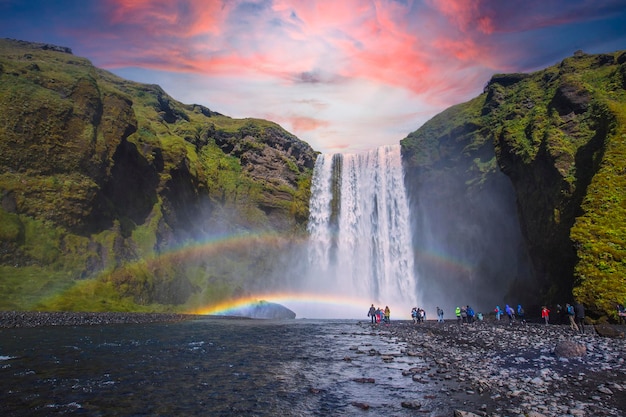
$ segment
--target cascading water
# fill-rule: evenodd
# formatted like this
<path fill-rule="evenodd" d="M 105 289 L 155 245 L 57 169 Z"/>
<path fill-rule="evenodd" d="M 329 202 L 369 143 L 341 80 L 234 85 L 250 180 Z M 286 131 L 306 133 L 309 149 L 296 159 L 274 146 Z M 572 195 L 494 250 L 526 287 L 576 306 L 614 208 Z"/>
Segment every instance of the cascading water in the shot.
<path fill-rule="evenodd" d="M 388 305 L 397 312 L 396 317 L 409 315 L 411 307 L 418 305 L 417 281 L 415 276 L 408 203 L 406 197 L 399 145 L 382 147 L 362 154 L 350 154 L 320 155 L 316 162 L 313 179 L 308 228 L 309 234 L 309 280 L 314 290 L 327 291 L 336 296 L 362 299 L 365 309 L 371 303 L 381 307 Z"/>

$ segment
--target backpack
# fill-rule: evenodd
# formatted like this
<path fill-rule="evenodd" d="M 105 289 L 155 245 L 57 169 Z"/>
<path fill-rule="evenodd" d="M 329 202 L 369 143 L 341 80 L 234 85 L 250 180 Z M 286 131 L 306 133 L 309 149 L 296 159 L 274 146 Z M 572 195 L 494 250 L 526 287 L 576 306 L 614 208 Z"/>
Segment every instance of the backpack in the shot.
<path fill-rule="evenodd" d="M 574 311 L 573 306 L 572 307 L 571 305 L 567 307 L 567 313 L 570 315 L 574 315 Z"/>

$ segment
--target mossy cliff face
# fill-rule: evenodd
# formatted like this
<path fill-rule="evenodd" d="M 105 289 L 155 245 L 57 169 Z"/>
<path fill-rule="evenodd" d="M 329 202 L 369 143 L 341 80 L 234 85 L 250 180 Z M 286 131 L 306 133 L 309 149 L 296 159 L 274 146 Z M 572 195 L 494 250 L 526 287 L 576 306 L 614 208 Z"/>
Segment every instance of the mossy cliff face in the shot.
<path fill-rule="evenodd" d="M 271 257 L 303 234 L 308 213 L 310 179 L 316 154 L 310 147 L 272 122 L 251 119 L 235 120 L 198 105 L 184 105 L 172 99 L 160 87 L 127 81 L 92 66 L 88 60 L 72 55 L 68 48 L 0 39 L 0 292 L 0 309 L 164 310 L 199 306 L 246 291 L 249 286 L 262 286 L 263 274 L 272 272 Z M 186 259 L 164 255 L 179 247 L 197 247 L 218 236 L 250 236 L 226 256 L 216 244 Z"/>
<path fill-rule="evenodd" d="M 614 315 L 615 305 L 626 301 L 626 167 L 626 52 L 590 56 L 580 52 L 557 65 L 532 74 L 495 75 L 480 97 L 442 113 L 402 142 L 407 168 L 423 179 L 424 175 L 437 175 L 447 163 L 466 173 L 467 187 L 462 189 L 473 196 L 485 188 L 475 187 L 477 181 L 495 190 L 489 183 L 502 172 L 511 180 L 524 244 L 519 253 L 527 251 L 532 262 L 530 285 L 538 285 L 538 302 L 553 303 L 570 301 L 574 295 L 597 314 Z M 461 160 L 466 162 L 462 168 L 457 165 Z M 487 160 L 494 162 L 485 170 Z"/>

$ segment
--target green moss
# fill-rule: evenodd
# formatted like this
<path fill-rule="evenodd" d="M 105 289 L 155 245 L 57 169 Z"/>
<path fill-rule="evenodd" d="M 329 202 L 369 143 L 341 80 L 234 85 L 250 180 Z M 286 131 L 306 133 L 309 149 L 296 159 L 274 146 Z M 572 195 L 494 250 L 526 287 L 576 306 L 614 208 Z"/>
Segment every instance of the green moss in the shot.
<path fill-rule="evenodd" d="M 0 209 L 0 241 L 10 242 L 8 241 L 17 242 L 23 239 L 24 235 L 24 226 L 20 220 L 18 215 L 10 213 Z"/>
<path fill-rule="evenodd" d="M 4 265 L 0 265 L 0 294 L 4 294 L 0 299 L 0 310 L 28 310 L 37 309 L 41 300 L 64 291 L 72 286 L 74 282 L 72 276 L 65 272 L 37 266 L 16 267 Z"/>

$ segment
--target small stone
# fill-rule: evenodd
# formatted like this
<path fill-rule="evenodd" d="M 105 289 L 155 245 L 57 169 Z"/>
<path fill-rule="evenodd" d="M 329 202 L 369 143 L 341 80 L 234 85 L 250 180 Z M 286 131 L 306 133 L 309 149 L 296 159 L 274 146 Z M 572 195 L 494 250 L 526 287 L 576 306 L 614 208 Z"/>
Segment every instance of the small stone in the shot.
<path fill-rule="evenodd" d="M 412 409 L 416 410 L 421 408 L 422 406 L 422 404 L 420 402 L 416 401 L 404 401 L 400 403 L 402 408 Z"/>
<path fill-rule="evenodd" d="M 375 383 L 375 379 L 373 378 L 356 378 L 352 380 L 355 382 L 362 383 Z"/>
<path fill-rule="evenodd" d="M 368 410 L 370 407 L 370 405 L 365 403 L 357 402 L 352 402 L 351 404 L 354 406 L 363 410 Z"/>
<path fill-rule="evenodd" d="M 454 417 L 480 417 L 479 415 L 471 412 L 459 410 L 454 410 Z"/>

